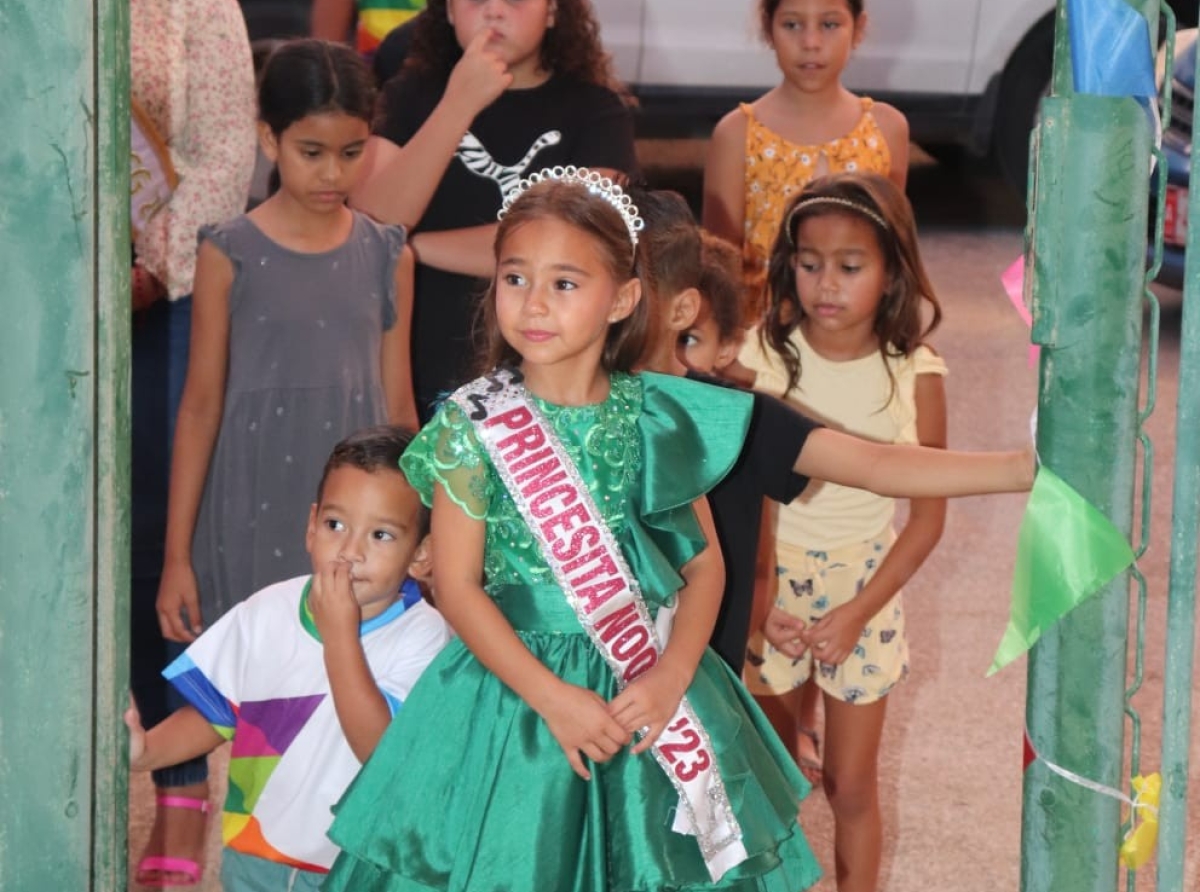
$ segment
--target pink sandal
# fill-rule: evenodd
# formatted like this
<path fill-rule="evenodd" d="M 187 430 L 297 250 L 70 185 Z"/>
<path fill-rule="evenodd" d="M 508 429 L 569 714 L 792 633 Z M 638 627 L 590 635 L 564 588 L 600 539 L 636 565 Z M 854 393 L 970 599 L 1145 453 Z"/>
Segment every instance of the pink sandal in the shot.
<path fill-rule="evenodd" d="M 135 875 L 135 882 L 141 885 L 154 888 L 185 886 L 194 886 L 199 883 L 203 872 L 203 865 L 191 859 L 163 856 L 146 856 L 138 863 Z M 180 808 L 198 811 L 207 815 L 210 809 L 208 800 L 182 796 L 158 795 L 156 799 L 156 806 L 160 808 Z M 183 879 L 173 879 L 170 875 L 181 875 Z M 142 878 L 147 875 L 151 876 L 146 879 Z"/>

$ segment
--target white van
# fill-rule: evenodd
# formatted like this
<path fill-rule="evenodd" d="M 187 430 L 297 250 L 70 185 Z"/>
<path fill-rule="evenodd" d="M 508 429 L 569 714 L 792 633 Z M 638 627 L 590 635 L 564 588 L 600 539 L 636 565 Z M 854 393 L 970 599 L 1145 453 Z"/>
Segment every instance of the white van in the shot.
<path fill-rule="evenodd" d="M 894 105 L 907 115 L 914 141 L 937 151 L 951 145 L 965 147 L 978 156 L 992 153 L 1011 182 L 1024 187 L 1028 137 L 1038 102 L 1050 83 L 1054 31 L 1055 0 L 866 0 L 868 33 L 845 74 L 848 88 Z M 739 101 L 754 99 L 780 81 L 773 54 L 761 40 L 757 0 L 592 0 L 606 48 L 613 54 L 619 76 L 633 87 L 643 106 L 638 132 L 648 136 L 706 135 L 719 118 Z M 252 40 L 307 33 L 309 0 L 240 0 Z M 1168 0 L 1183 25 L 1197 25 L 1197 0 Z"/>
<path fill-rule="evenodd" d="M 844 76 L 848 88 L 894 105 L 907 115 L 914 141 L 930 147 L 963 146 L 976 155 L 993 154 L 1009 181 L 1022 188 L 1026 178 L 1028 137 L 1039 100 L 1048 88 L 1052 66 L 1055 3 L 1051 0 L 867 0 L 868 31 Z M 757 0 L 593 0 L 606 48 L 613 54 L 619 75 L 635 89 L 644 110 L 643 133 L 666 136 L 700 132 L 740 101 L 754 98 L 780 81 L 773 54 L 762 42 Z M 1172 0 L 1181 18 L 1195 24 L 1197 0 Z"/>

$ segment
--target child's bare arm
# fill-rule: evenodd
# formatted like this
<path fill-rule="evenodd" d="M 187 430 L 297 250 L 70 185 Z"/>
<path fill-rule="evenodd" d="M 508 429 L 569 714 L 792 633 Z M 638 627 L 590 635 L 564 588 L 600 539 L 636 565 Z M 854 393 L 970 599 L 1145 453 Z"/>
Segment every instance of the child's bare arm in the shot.
<path fill-rule="evenodd" d="M 478 226 L 433 232 L 416 233 L 412 240 L 412 247 L 417 259 L 421 264 L 450 272 L 483 278 L 492 276 L 495 272 L 495 263 L 493 250 L 498 224 L 487 224 Z"/>
<path fill-rule="evenodd" d="M 746 116 L 738 109 L 733 109 L 717 124 L 709 144 L 704 174 L 703 190 L 702 223 L 704 228 L 740 247 L 744 240 L 745 194 L 744 171 L 745 160 Z"/>
<path fill-rule="evenodd" d="M 131 769 L 135 771 L 148 771 L 180 764 L 198 756 L 210 753 L 223 743 L 224 739 L 194 707 L 188 706 L 179 709 L 148 731 L 143 729 L 136 706 L 131 705 L 123 717 L 131 733 L 130 751 Z"/>
<path fill-rule="evenodd" d="M 205 240 L 198 249 L 191 317 L 191 330 L 187 373 L 179 407 L 171 459 L 164 565 L 156 605 L 163 636 L 179 642 L 192 642 L 202 629 L 199 598 L 191 561 L 191 544 L 208 470 L 221 422 L 229 351 L 229 297 L 234 275 L 232 263 L 211 241 Z M 182 612 L 186 611 L 188 624 L 184 623 Z"/>
<path fill-rule="evenodd" d="M 351 204 L 383 222 L 414 227 L 424 214 L 462 138 L 475 118 L 511 85 L 513 77 L 504 61 L 486 46 L 493 32 L 484 28 L 477 34 L 454 67 L 441 100 L 417 133 L 402 147 L 383 137 L 370 137 L 364 157 L 364 172 L 351 195 Z"/>
<path fill-rule="evenodd" d="M 583 755 L 595 762 L 605 762 L 630 740 L 627 733 L 609 716 L 606 702 L 592 691 L 568 683 L 558 678 L 529 651 L 491 598 L 482 588 L 485 523 L 466 514 L 439 485 L 435 489 L 432 524 L 437 550 L 434 577 L 439 609 L 477 659 L 543 718 L 576 773 L 586 779 L 591 777 L 582 760 Z"/>
<path fill-rule="evenodd" d="M 809 435 L 793 466 L 796 473 L 817 479 L 868 490 L 880 495 L 897 498 L 935 498 L 1026 491 L 1032 486 L 1036 461 L 1031 447 L 1020 451 L 996 452 L 963 452 L 918 446 L 881 444 L 826 428 L 819 428 Z"/>
<path fill-rule="evenodd" d="M 696 669 L 710 639 L 719 610 L 724 587 L 724 565 L 707 500 L 702 497 L 694 502 L 693 506 L 708 543 L 707 547 L 681 569 L 684 583 L 678 594 L 678 606 L 669 640 L 657 663 L 634 681 L 610 703 L 610 712 L 627 732 L 643 728 L 650 729 L 631 751 L 638 754 L 650 748 L 674 713 L 692 680 Z"/>
<path fill-rule="evenodd" d="M 369 758 L 391 719 L 391 711 L 369 667 L 359 636 L 361 610 L 352 592 L 349 576 L 350 568 L 346 561 L 334 561 L 319 569 L 313 580 L 309 597 L 309 605 L 323 645 L 325 666 L 339 723 L 352 751 L 361 763 Z"/>
<path fill-rule="evenodd" d="M 381 374 L 389 421 L 416 430 L 420 427 L 413 388 L 411 364 L 411 325 L 414 297 L 414 258 L 412 249 L 406 244 L 397 262 L 394 282 L 396 319 L 391 329 L 384 332 L 381 344 Z"/>

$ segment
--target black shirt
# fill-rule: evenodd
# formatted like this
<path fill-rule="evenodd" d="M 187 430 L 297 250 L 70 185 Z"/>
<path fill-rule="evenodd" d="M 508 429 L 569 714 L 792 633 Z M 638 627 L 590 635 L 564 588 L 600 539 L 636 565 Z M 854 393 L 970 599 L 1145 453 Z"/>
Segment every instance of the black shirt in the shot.
<path fill-rule="evenodd" d="M 450 230 L 495 223 L 504 196 L 523 177 L 550 166 L 571 165 L 613 169 L 631 173 L 635 167 L 632 113 L 610 89 L 571 78 L 553 76 L 540 87 L 506 91 L 474 119 L 414 232 Z M 412 330 L 412 362 L 417 405 L 423 422 L 431 418 L 433 402 L 467 378 L 474 364 L 471 333 L 478 298 L 487 287 L 482 280 L 417 265 Z M 385 86 L 375 133 L 401 146 L 408 142 L 429 117 L 444 93 L 445 81 L 404 72 Z"/>
<path fill-rule="evenodd" d="M 807 477 L 794 473 L 793 466 L 809 434 L 822 426 L 776 398 L 755 392 L 751 421 L 743 448 L 733 469 L 708 495 L 726 571 L 725 591 L 710 644 L 740 678 L 744 660 L 753 600 L 756 557 L 759 541 L 763 499 L 767 498 L 787 504 L 803 491 L 809 482 Z M 716 379 L 688 372 L 688 378 L 720 386 L 730 386 Z"/>

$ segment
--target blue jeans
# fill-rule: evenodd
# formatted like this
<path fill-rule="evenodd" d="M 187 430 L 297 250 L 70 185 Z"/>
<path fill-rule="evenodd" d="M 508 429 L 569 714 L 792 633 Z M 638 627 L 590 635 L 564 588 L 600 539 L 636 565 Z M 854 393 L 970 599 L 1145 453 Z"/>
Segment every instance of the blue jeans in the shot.
<path fill-rule="evenodd" d="M 146 728 L 150 728 L 187 703 L 161 675 L 162 670 L 184 650 L 184 645 L 164 639 L 159 627 L 155 605 L 164 556 L 169 472 L 175 422 L 187 369 L 192 300 L 189 296 L 176 301 L 160 301 L 133 316 L 131 404 L 132 427 L 131 444 L 131 603 L 130 624 L 131 688 Z M 152 777 L 157 787 L 180 787 L 202 782 L 209 776 L 205 756 L 153 772 Z"/>

